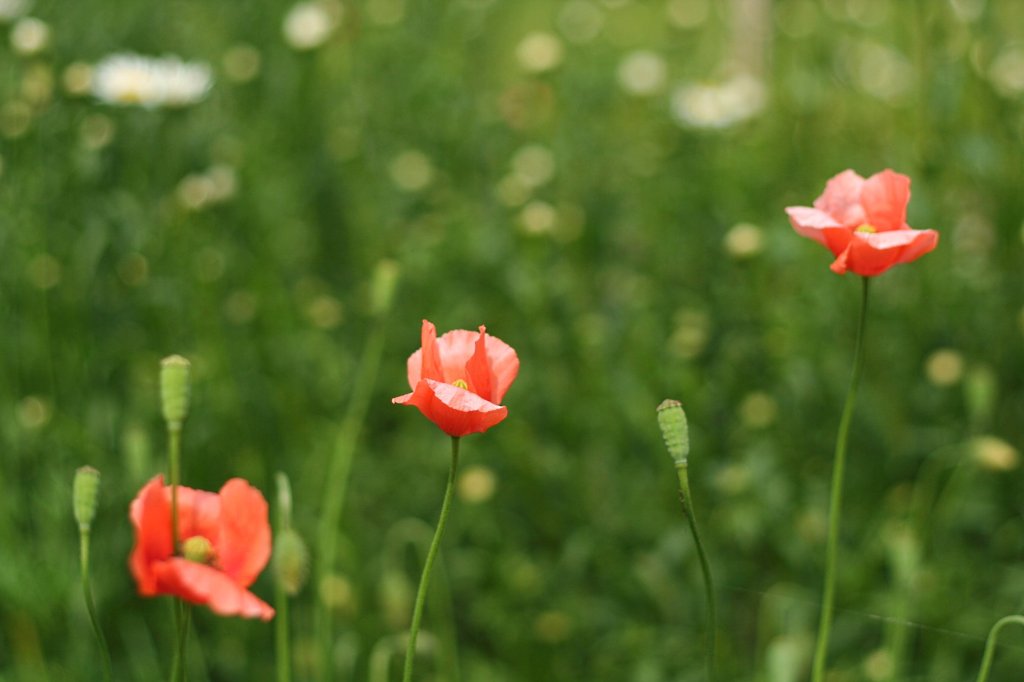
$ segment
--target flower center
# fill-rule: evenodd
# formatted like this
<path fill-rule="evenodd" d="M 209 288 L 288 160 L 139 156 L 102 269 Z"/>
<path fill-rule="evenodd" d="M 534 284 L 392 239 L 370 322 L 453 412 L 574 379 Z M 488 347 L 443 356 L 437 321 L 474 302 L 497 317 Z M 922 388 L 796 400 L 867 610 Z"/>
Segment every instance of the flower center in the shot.
<path fill-rule="evenodd" d="M 878 232 L 877 228 L 869 224 L 862 224 L 855 229 L 855 232 L 869 233 L 873 234 Z"/>
<path fill-rule="evenodd" d="M 189 538 L 184 541 L 182 545 L 182 552 L 187 560 L 202 564 L 210 563 L 213 558 L 214 552 L 213 547 L 210 541 L 204 537 L 196 535 Z"/>
<path fill-rule="evenodd" d="M 468 385 L 466 381 L 458 379 L 454 381 L 453 380 L 452 385 L 465 390 L 468 390 Z"/>

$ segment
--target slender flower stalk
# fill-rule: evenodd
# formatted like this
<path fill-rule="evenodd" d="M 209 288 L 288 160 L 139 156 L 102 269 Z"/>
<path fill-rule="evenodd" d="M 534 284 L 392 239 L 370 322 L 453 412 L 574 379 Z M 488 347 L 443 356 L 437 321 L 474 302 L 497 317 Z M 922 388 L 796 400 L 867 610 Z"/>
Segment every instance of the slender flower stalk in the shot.
<path fill-rule="evenodd" d="M 665 400 L 657 408 L 658 420 L 666 446 L 672 456 L 678 479 L 680 500 L 698 553 L 704 583 L 707 615 L 707 626 L 705 652 L 705 660 L 707 679 L 711 682 L 716 678 L 714 672 L 716 653 L 717 613 L 715 593 L 711 569 L 699 531 L 694 512 L 688 477 L 688 459 L 689 449 L 688 426 L 684 410 L 679 402 L 674 400 Z"/>
<path fill-rule="evenodd" d="M 851 380 L 840 422 L 836 442 L 831 486 L 824 583 L 818 634 L 812 670 L 812 682 L 823 682 L 825 678 L 827 653 L 834 608 L 836 574 L 843 485 L 848 439 L 863 364 L 865 328 L 868 309 L 869 277 L 863 276 L 862 281 L 862 291 L 860 312 Z"/>
<path fill-rule="evenodd" d="M 190 394 L 190 362 L 182 356 L 173 355 L 161 360 L 160 377 L 161 405 L 164 419 L 167 427 L 168 442 L 169 471 L 171 491 L 171 536 L 175 553 L 180 549 L 178 514 L 178 489 L 181 477 L 181 432 L 188 413 Z M 189 612 L 184 603 L 178 600 L 173 607 L 177 641 L 172 665 L 171 682 L 183 682 L 189 619 Z"/>
<path fill-rule="evenodd" d="M 98 471 L 91 467 L 83 467 L 77 470 L 73 484 L 73 502 L 74 514 L 79 527 L 80 547 L 80 563 L 82 590 L 90 621 L 100 649 L 104 680 L 112 682 L 112 667 L 108 646 L 98 619 L 97 613 L 90 587 L 89 566 L 91 525 L 96 513 L 100 475 Z"/>
<path fill-rule="evenodd" d="M 987 682 L 991 666 L 994 658 L 995 650 L 1000 632 L 1002 628 L 1009 624 L 1016 624 L 1024 626 L 1024 616 L 1018 615 L 1010 615 L 998 620 L 991 630 L 986 642 L 986 646 L 978 677 L 976 682 Z"/>
<path fill-rule="evenodd" d="M 451 463 L 447 482 L 438 523 L 428 552 L 418 588 L 409 635 L 404 668 L 403 682 L 411 682 L 416 651 L 416 643 L 434 563 L 439 550 L 446 523 L 450 510 L 455 487 L 455 482 L 459 456 L 460 437 L 452 437 Z"/>

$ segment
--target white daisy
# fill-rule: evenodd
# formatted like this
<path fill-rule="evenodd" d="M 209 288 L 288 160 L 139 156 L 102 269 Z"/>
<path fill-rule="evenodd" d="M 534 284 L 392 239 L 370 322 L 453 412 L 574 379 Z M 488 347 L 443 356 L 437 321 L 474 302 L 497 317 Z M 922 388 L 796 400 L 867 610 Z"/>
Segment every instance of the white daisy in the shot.
<path fill-rule="evenodd" d="M 92 92 L 98 99 L 111 104 L 128 106 L 135 105 L 151 108 L 162 107 L 183 107 L 201 101 L 210 89 L 212 82 L 211 68 L 206 64 L 198 62 L 185 62 L 175 56 L 153 58 L 132 54 L 114 54 L 98 62 L 92 74 Z"/>

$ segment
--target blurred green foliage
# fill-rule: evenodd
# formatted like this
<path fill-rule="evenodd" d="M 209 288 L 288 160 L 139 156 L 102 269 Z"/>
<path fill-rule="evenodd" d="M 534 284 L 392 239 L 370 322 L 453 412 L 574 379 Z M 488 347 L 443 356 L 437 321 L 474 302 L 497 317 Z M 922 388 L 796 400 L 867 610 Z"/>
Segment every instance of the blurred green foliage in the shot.
<path fill-rule="evenodd" d="M 119 680 L 163 678 L 173 642 L 168 599 L 139 599 L 125 563 L 133 540 L 126 507 L 144 482 L 167 467 L 156 380 L 160 357 L 178 352 L 193 360 L 193 409 L 185 430 L 185 484 L 211 490 L 240 474 L 271 495 L 274 471 L 288 472 L 294 487 L 294 527 L 311 541 L 322 505 L 324 474 L 371 326 L 369 280 L 381 259 L 395 259 L 402 275 L 369 417 L 358 442 L 342 524 L 336 575 L 299 593 L 293 608 L 297 679 L 311 679 L 313 614 L 323 594 L 334 608 L 336 679 L 385 679 L 389 651 L 398 653 L 447 468 L 447 439 L 413 410 L 392 407 L 388 398 L 406 391 L 405 359 L 416 347 L 422 317 L 444 330 L 484 325 L 519 351 L 523 370 L 506 398 L 511 416 L 488 434 L 465 439 L 463 476 L 443 555 L 463 679 L 513 682 L 578 679 L 641 682 L 702 679 L 702 598 L 696 558 L 675 498 L 675 477 L 660 441 L 653 408 L 666 396 L 684 402 L 691 425 L 690 480 L 720 589 L 722 678 L 782 682 L 804 679 L 816 621 L 832 442 L 851 360 L 859 283 L 830 273 L 828 251 L 793 234 L 781 209 L 811 203 L 832 175 L 850 166 L 866 176 L 889 166 L 914 178 L 909 224 L 942 233 L 936 252 L 882 276 L 873 288 L 866 371 L 851 446 L 831 680 L 972 680 L 989 626 L 1024 605 L 1024 527 L 1019 450 L 1024 439 L 1024 232 L 1024 5 L 1013 0 L 522 0 L 364 0 L 322 5 L 336 21 L 318 47 L 296 50 L 281 33 L 289 2 L 38 0 L 27 11 L 44 24 L 7 16 L 0 63 L 0 681 L 96 679 L 99 664 L 79 588 L 70 481 L 81 464 L 102 470 L 101 502 L 93 530 L 94 591 Z M 123 51 L 209 63 L 214 84 L 204 101 L 176 109 L 115 106 L 82 92 L 89 65 Z M 273 627 L 196 611 L 190 655 L 194 680 L 271 680 Z M 993 679 L 1018 679 L 1024 666 L 1019 634 L 1007 632 Z M 446 639 L 444 587 L 428 606 L 425 628 Z M 425 658 L 420 679 L 448 679 L 444 655 L 435 672 Z M 267 600 L 273 593 L 269 571 L 253 588 Z"/>

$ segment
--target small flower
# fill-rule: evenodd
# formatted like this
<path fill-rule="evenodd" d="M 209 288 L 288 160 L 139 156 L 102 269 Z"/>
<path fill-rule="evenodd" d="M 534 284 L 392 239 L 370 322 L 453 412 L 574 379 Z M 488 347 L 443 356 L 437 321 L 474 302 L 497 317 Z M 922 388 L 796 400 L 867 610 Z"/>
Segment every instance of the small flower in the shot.
<path fill-rule="evenodd" d="M 507 408 L 499 404 L 518 372 L 519 361 L 515 350 L 499 339 L 487 334 L 484 326 L 480 326 L 478 334 L 467 330 L 452 330 L 437 339 L 435 326 L 424 319 L 421 332 L 421 349 L 412 354 L 408 361 L 408 380 L 414 392 L 393 398 L 393 404 L 413 405 L 447 434 L 456 437 L 483 432 L 501 422 L 507 415 Z"/>
<path fill-rule="evenodd" d="M 146 484 L 131 504 L 130 517 L 135 530 L 135 544 L 128 563 L 142 596 L 174 595 L 194 604 L 204 604 L 217 614 L 269 620 L 274 616 L 274 609 L 247 590 L 266 565 L 271 553 L 271 537 L 267 502 L 259 491 L 240 478 L 231 479 L 216 493 L 177 486 L 178 534 L 181 540 L 181 552 L 175 552 L 171 518 L 171 487 L 164 485 L 162 476 L 158 475 Z"/>
<path fill-rule="evenodd" d="M 846 170 L 829 180 L 823 193 L 814 203 L 813 207 L 787 207 L 786 211 L 795 230 L 801 235 L 815 240 L 827 247 L 836 257 L 830 268 L 839 275 L 850 271 L 863 276 L 877 276 L 897 264 L 910 262 L 933 250 L 938 242 L 938 233 L 933 230 L 913 230 L 905 222 L 906 208 L 910 198 L 910 178 L 887 169 L 866 179 L 851 170 Z"/>
<path fill-rule="evenodd" d="M 211 87 L 212 79 L 210 67 L 204 63 L 185 62 L 177 57 L 150 58 L 134 54 L 115 54 L 105 58 L 96 65 L 92 77 L 92 91 L 97 98 L 108 103 L 118 105 L 137 105 L 149 108 L 162 107 L 181 107 L 193 104 L 203 99 Z"/>

